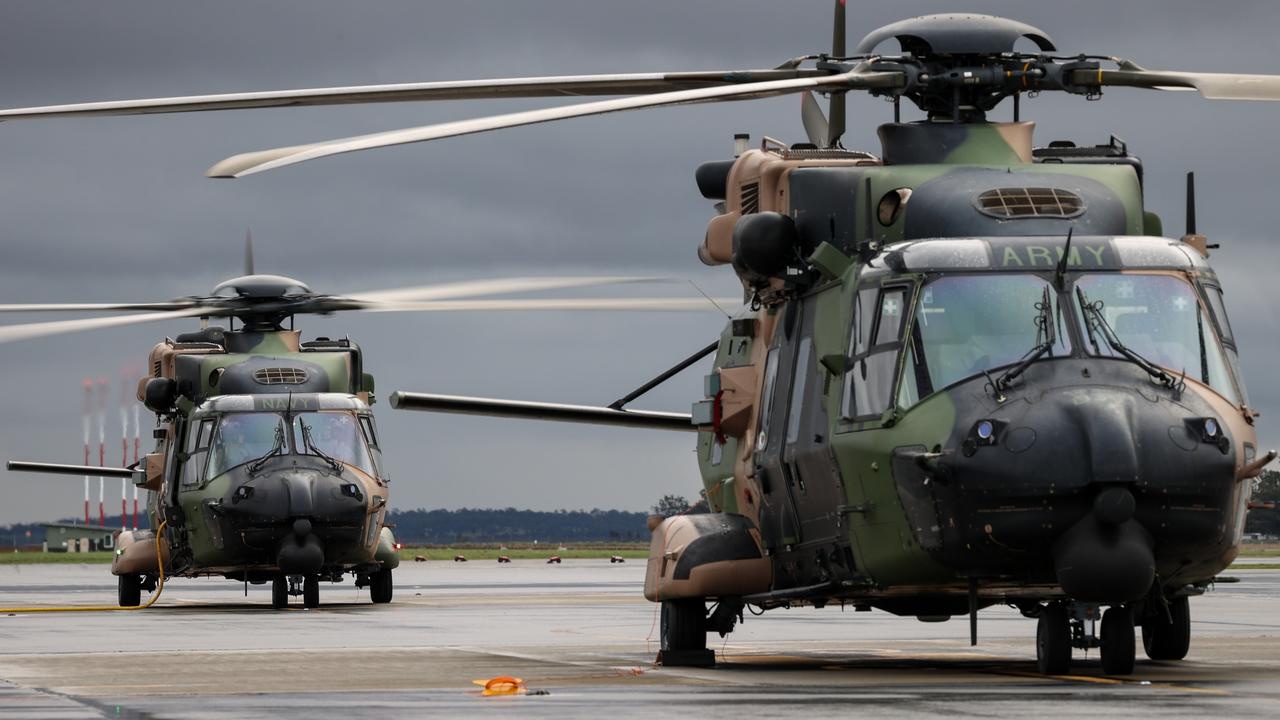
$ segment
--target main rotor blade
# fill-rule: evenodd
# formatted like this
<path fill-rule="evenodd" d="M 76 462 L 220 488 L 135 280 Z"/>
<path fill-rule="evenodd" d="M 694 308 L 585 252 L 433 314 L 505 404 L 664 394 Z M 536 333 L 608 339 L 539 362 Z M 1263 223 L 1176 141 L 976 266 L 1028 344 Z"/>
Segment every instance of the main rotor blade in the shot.
<path fill-rule="evenodd" d="M 135 315 L 127 315 L 0 326 L 0 343 L 5 343 L 67 333 L 132 325 L 185 317 L 218 315 L 223 313 L 211 308 L 188 308 L 169 312 L 158 312 Z"/>
<path fill-rule="evenodd" d="M 363 292 L 345 296 L 341 298 L 370 303 L 447 300 L 481 296 L 603 285 L 644 282 L 661 282 L 662 278 L 634 277 L 523 277 L 468 281 Z"/>
<path fill-rule="evenodd" d="M 135 310 L 140 311 L 173 311 L 191 308 L 195 304 L 189 301 L 175 301 L 173 302 L 143 303 L 56 303 L 34 304 L 0 304 L 0 312 L 57 312 L 61 311 L 88 312 Z"/>
<path fill-rule="evenodd" d="M 209 177 L 239 177 L 324 157 L 361 150 L 426 141 L 572 118 L 654 107 L 700 102 L 715 102 L 749 99 L 792 93 L 807 89 L 823 87 L 846 89 L 893 87 L 902 80 L 902 74 L 895 72 L 871 72 L 855 69 L 847 72 L 819 77 L 809 77 L 671 92 L 526 111 L 353 137 L 308 145 L 295 146 L 240 154 L 221 161 L 206 172 Z"/>
<path fill-rule="evenodd" d="M 845 131 L 846 121 L 846 93 L 831 93 L 829 107 L 828 133 L 819 147 L 835 147 Z M 846 0 L 836 0 L 834 10 L 832 56 L 837 58 L 845 56 L 846 50 Z"/>
<path fill-rule="evenodd" d="M 1073 73 L 1073 81 L 1083 86 L 1116 86 L 1166 90 L 1196 90 L 1207 100 L 1235 100 L 1280 101 L 1280 75 L 1181 72 L 1175 71 L 1149 71 L 1123 61 L 1119 70 L 1078 70 Z"/>
<path fill-rule="evenodd" d="M 474 311 L 636 311 L 662 312 L 707 311 L 722 312 L 722 308 L 736 308 L 742 304 L 741 298 L 719 298 L 713 299 L 700 298 L 568 298 L 534 299 L 460 300 L 447 301 L 387 303 L 382 305 L 373 305 L 362 309 L 372 312 L 441 312 Z"/>
<path fill-rule="evenodd" d="M 801 118 L 808 140 L 816 147 L 826 147 L 828 142 L 828 121 L 812 92 L 802 92 Z"/>
<path fill-rule="evenodd" d="M 489 79 L 286 90 L 96 102 L 0 110 L 0 120 L 44 118 L 70 116 L 110 116 L 297 106 L 313 106 L 415 101 L 651 94 L 680 89 L 749 83 L 823 75 L 822 71 L 811 69 L 772 69 L 765 70 L 614 74 Z"/>

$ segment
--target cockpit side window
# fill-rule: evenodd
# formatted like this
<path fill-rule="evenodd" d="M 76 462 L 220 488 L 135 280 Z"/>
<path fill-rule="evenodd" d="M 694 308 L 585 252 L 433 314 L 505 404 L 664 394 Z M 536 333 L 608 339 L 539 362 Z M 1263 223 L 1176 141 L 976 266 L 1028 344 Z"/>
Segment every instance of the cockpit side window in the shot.
<path fill-rule="evenodd" d="M 878 417 L 892 405 L 899 350 L 902 346 L 902 332 L 906 326 L 905 319 L 906 310 L 909 306 L 909 288 L 905 286 L 890 286 L 882 289 L 870 288 L 859 291 L 855 299 L 854 326 L 851 330 L 849 368 L 846 373 L 845 395 L 842 404 L 842 416 L 846 419 L 869 419 Z"/>
<path fill-rule="evenodd" d="M 1223 343 L 1230 348 L 1235 349 L 1235 343 L 1232 329 L 1226 312 L 1221 288 L 1213 285 L 1204 285 L 1204 294 Z"/>
<path fill-rule="evenodd" d="M 217 417 L 208 417 L 200 420 L 188 437 L 187 448 L 187 456 L 181 471 L 181 486 L 186 487 L 198 486 L 204 479 L 204 472 L 209 448 L 211 444 L 217 421 Z"/>

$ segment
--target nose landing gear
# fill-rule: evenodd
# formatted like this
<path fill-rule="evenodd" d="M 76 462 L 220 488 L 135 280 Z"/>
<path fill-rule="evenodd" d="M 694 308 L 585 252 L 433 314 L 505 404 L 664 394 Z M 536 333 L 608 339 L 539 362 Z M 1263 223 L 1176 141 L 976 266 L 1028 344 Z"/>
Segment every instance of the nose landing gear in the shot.
<path fill-rule="evenodd" d="M 272 606 L 276 609 L 282 609 L 287 607 L 291 596 L 302 596 L 304 608 L 315 608 L 319 606 L 319 577 L 315 575 L 277 575 L 272 581 Z"/>
<path fill-rule="evenodd" d="M 1102 614 L 1097 604 L 1054 602 L 1040 608 L 1037 630 L 1037 667 L 1040 673 L 1051 675 L 1064 674 L 1070 671 L 1072 649 L 1100 648 L 1103 671 L 1109 675 L 1127 675 L 1133 672 L 1135 657 L 1135 644 L 1133 610 L 1127 605 L 1114 605 Z M 1097 621 L 1101 614 L 1101 638 L 1096 633 Z"/>

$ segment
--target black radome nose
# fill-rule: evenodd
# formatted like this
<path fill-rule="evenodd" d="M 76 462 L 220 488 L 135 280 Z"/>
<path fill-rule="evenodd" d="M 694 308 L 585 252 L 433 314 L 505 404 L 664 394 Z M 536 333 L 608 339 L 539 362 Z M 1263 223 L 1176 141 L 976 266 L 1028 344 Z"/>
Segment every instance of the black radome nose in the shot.
<path fill-rule="evenodd" d="M 1117 526 L 1132 518 L 1136 509 L 1136 501 L 1133 495 L 1126 487 L 1110 487 L 1099 493 L 1093 502 L 1093 512 L 1095 516 L 1102 524 L 1110 526 Z"/>

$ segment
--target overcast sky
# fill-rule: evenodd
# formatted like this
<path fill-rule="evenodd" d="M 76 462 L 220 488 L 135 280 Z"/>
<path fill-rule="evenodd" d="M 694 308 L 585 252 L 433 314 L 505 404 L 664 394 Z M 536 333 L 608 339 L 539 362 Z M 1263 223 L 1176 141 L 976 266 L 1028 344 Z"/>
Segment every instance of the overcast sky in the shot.
<path fill-rule="evenodd" d="M 695 280 L 708 291 L 731 295 L 736 286 L 729 268 L 703 268 L 693 256 L 712 211 L 693 186 L 693 169 L 702 161 L 729 157 L 735 131 L 800 141 L 799 101 L 789 97 L 745 103 L 664 109 L 578 120 L 332 158 L 234 181 L 205 179 L 202 170 L 231 154 L 564 102 L 522 101 L 382 105 L 5 123 L 0 126 L 0 302 L 159 300 L 204 292 L 240 270 L 244 231 L 253 228 L 260 270 L 296 276 L 322 293 L 488 277 L 569 273 L 654 274 Z M 831 12 L 827 0 L 396 2 L 267 1 L 206 3 L 9 0 L 0 11 L 0 107 L 156 96 L 504 76 L 772 67 L 789 57 L 829 49 Z M 1023 104 L 1024 117 L 1039 121 L 1038 143 L 1060 138 L 1093 144 L 1117 134 L 1145 161 L 1148 207 L 1164 216 L 1167 234 L 1181 234 L 1183 173 L 1198 172 L 1200 230 L 1223 246 L 1212 259 L 1224 283 L 1265 448 L 1280 442 L 1280 393 L 1269 373 L 1280 338 L 1274 274 L 1280 260 L 1274 229 L 1280 103 L 1211 103 L 1192 94 L 1116 90 L 1099 103 L 1048 95 Z M 713 314 L 580 314 L 355 315 L 303 319 L 304 336 L 349 334 L 364 346 L 382 398 L 397 389 L 605 405 L 717 336 L 724 319 Z M 699 486 L 691 435 L 397 412 L 383 402 L 376 407 L 394 483 L 393 507 L 646 508 L 665 492 L 695 496 Z M 1280 4 L 1268 2 L 964 2 L 899 2 L 850 2 L 850 42 L 883 23 L 926 12 L 967 10 L 1011 16 L 1044 29 L 1063 51 L 1125 56 L 1148 68 L 1280 73 L 1274 30 L 1280 26 Z M 195 326 L 179 321 L 0 346 L 0 457 L 79 462 L 82 377 L 107 376 L 117 396 L 123 369 L 140 367 L 154 341 Z M 77 478 L 0 475 L 0 523 L 76 515 L 83 490 Z M 845 145 L 878 152 L 874 127 L 892 118 L 887 103 L 853 99 Z M 682 412 L 701 395 L 702 364 L 636 406 Z M 117 459 L 120 429 L 112 400 L 107 457 Z M 108 510 L 118 507 L 119 481 L 109 482 Z M 675 284 L 662 293 L 692 293 Z"/>

